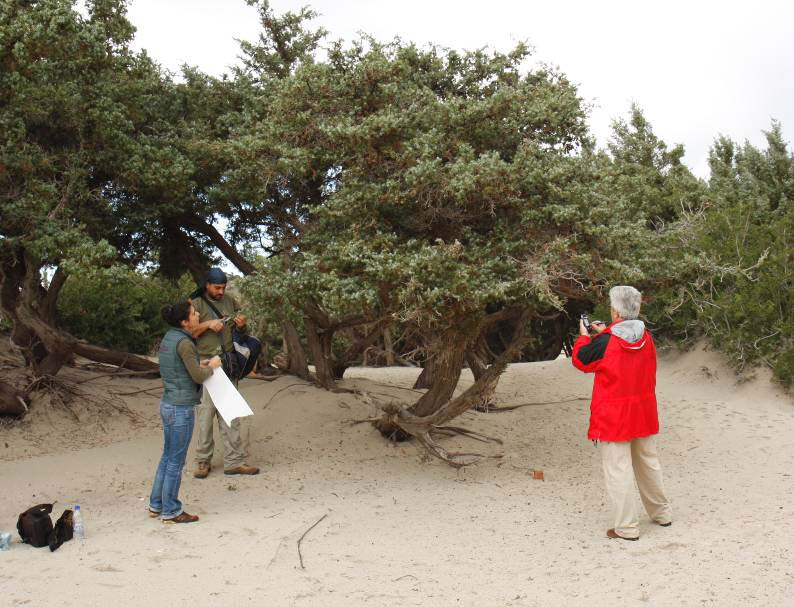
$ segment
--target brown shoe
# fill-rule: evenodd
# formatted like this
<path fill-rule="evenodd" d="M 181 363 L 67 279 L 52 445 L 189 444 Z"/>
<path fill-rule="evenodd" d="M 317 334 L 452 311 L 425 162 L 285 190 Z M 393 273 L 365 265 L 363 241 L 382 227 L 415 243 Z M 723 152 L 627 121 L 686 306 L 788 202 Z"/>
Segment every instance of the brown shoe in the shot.
<path fill-rule="evenodd" d="M 196 470 L 194 472 L 194 477 L 201 479 L 205 478 L 209 475 L 211 468 L 210 462 L 198 462 Z"/>
<path fill-rule="evenodd" d="M 149 517 L 151 518 L 155 518 L 159 517 L 161 513 L 159 511 L 155 511 L 150 508 L 147 508 L 147 512 Z"/>
<path fill-rule="evenodd" d="M 188 523 L 195 522 L 199 520 L 198 516 L 188 514 L 188 513 L 184 511 L 177 516 L 173 518 L 167 519 L 162 520 L 163 524 Z"/>
<path fill-rule="evenodd" d="M 672 525 L 672 521 L 670 521 L 666 523 L 657 522 L 657 524 L 663 527 L 668 527 Z"/>
<path fill-rule="evenodd" d="M 252 466 L 246 464 L 242 464 L 236 467 L 224 470 L 224 475 L 256 475 L 260 471 L 258 467 Z"/>
<path fill-rule="evenodd" d="M 608 538 L 613 539 L 623 539 L 629 541 L 637 541 L 640 537 L 625 537 L 620 535 L 615 532 L 614 528 L 612 528 L 607 530 L 606 534 Z"/>

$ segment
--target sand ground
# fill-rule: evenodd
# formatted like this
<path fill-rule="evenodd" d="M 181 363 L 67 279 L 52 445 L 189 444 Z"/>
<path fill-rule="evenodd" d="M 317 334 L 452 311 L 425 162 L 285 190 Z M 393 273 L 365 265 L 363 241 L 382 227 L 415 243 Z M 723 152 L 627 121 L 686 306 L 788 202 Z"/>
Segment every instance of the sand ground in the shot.
<path fill-rule="evenodd" d="M 349 421 L 374 415 L 375 407 L 357 395 L 327 393 L 288 376 L 272 382 L 245 380 L 242 390 L 256 414 L 245 422 L 251 461 L 263 467 L 262 475 L 244 478 L 223 476 L 218 452 L 209 479 L 193 479 L 191 453 L 180 493 L 187 510 L 202 517 L 197 524 L 166 526 L 146 516 L 147 494 L 162 449 L 156 391 L 118 396 L 130 410 L 126 415 L 96 399 L 158 386 L 157 380 L 92 376 L 87 370 L 66 369 L 62 378 L 78 382 L 86 397 L 71 404 L 80 421 L 62 408 L 40 403 L 22 423 L 0 428 L 0 529 L 13 531 L 18 513 L 36 503 L 56 501 L 56 515 L 73 502 L 80 502 L 85 512 L 88 539 L 67 543 L 55 553 L 14 542 L 11 551 L 0 553 L 0 605 L 319 605 L 545 606 L 550 605 L 794 605 L 794 402 L 764 376 L 740 385 L 716 353 L 698 351 L 661 357 L 659 374 L 660 452 L 676 522 L 664 529 L 642 518 L 640 542 L 608 540 L 603 535 L 610 523 L 597 449 L 585 439 L 591 378 L 575 371 L 567 360 L 511 365 L 496 393 L 500 404 L 534 403 L 511 412 L 465 414 L 455 423 L 505 440 L 501 447 L 457 439 L 445 445 L 504 455 L 459 471 L 428 457 L 413 443 L 390 444 L 367 424 L 352 425 Z M 372 399 L 411 401 L 415 369 L 349 369 L 343 385 L 366 391 Z M 301 541 L 302 569 L 296 544 L 308 528 L 325 516 Z M 532 480 L 531 469 L 543 469 L 545 480 Z M 466 371 L 459 388 L 472 382 Z"/>

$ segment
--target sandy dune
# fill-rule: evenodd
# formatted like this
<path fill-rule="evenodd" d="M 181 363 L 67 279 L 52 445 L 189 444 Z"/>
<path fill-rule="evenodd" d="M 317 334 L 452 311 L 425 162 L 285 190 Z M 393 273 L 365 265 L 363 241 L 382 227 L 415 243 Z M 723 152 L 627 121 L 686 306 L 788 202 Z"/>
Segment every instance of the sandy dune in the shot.
<path fill-rule="evenodd" d="M 181 497 L 189 511 L 202 517 L 197 525 L 165 526 L 145 516 L 146 499 L 161 446 L 156 392 L 122 396 L 138 422 L 107 407 L 72 405 L 82 420 L 78 423 L 64 410 L 41 404 L 22 424 L 0 427 L 0 529 L 13 530 L 18 512 L 37 503 L 57 500 L 56 513 L 77 500 L 85 510 L 88 539 L 84 543 L 70 542 L 54 553 L 14 542 L 11 551 L 0 553 L 0 605 L 434 605 L 589 605 L 794 605 L 794 403 L 764 377 L 739 386 L 716 354 L 700 351 L 664 357 L 660 363 L 661 454 L 676 521 L 665 529 L 643 520 L 638 543 L 605 539 L 609 519 L 597 450 L 585 439 L 591 379 L 575 371 L 567 360 L 511 366 L 498 387 L 499 404 L 535 403 L 511 412 L 465 414 L 456 423 L 505 440 L 503 447 L 457 440 L 448 444 L 504 456 L 460 471 L 428 457 L 412 443 L 390 445 L 367 424 L 351 425 L 348 421 L 372 416 L 374 407 L 353 394 L 329 394 L 288 376 L 272 382 L 245 380 L 243 392 L 257 414 L 246 423 L 252 462 L 264 467 L 259 477 L 224 477 L 216 466 L 208 479 L 199 481 L 185 474 Z M 344 384 L 367 392 L 373 399 L 409 401 L 414 369 L 350 369 Z M 157 381 L 104 377 L 80 385 L 93 398 L 158 386 Z M 78 382 L 92 377 L 87 371 L 67 369 L 63 378 Z M 300 568 L 297 542 L 308 528 L 326 515 L 300 542 L 305 569 Z M 546 481 L 532 480 L 530 469 L 543 469 Z M 472 381 L 467 372 L 460 387 Z"/>

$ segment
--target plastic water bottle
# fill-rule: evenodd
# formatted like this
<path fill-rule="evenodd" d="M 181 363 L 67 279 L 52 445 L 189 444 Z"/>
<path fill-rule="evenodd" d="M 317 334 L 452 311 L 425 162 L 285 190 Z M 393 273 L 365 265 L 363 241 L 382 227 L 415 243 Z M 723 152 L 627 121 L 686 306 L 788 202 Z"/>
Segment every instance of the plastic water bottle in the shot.
<path fill-rule="evenodd" d="M 0 551 L 6 551 L 10 549 L 10 543 L 12 537 L 10 533 L 4 531 L 0 531 Z"/>
<path fill-rule="evenodd" d="M 80 505 L 75 503 L 73 511 L 73 538 L 80 540 L 85 540 L 85 531 L 84 522 Z"/>

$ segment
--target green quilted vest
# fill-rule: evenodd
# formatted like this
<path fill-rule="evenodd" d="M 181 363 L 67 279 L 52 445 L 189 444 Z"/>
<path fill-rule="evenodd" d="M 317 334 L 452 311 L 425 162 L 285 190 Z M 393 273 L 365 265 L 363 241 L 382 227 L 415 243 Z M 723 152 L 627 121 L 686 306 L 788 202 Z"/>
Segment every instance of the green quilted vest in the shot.
<path fill-rule="evenodd" d="M 159 352 L 160 373 L 164 386 L 162 400 L 174 405 L 196 405 L 200 403 L 201 391 L 201 385 L 193 381 L 177 351 L 178 343 L 184 339 L 193 339 L 191 335 L 182 329 L 171 328 L 161 341 Z"/>

